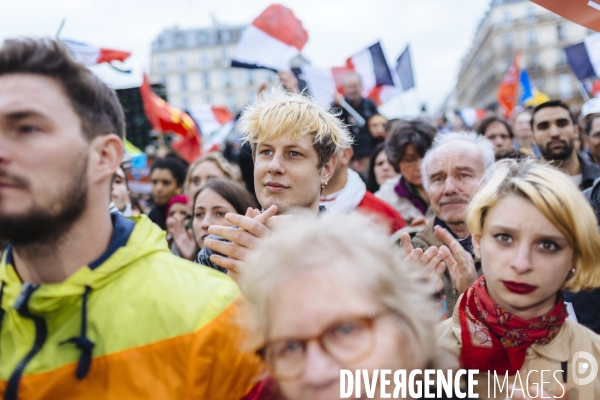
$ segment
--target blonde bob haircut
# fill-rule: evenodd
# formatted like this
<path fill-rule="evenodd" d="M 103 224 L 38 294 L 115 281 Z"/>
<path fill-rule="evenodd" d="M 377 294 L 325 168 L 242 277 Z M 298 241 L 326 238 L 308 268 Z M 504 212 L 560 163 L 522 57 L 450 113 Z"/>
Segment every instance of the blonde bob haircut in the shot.
<path fill-rule="evenodd" d="M 600 236 L 596 222 L 595 214 L 583 195 L 568 176 L 552 166 L 541 164 L 534 160 L 519 161 L 506 159 L 498 162 L 488 170 L 480 187 L 474 196 L 468 208 L 467 225 L 472 235 L 481 237 L 483 227 L 487 213 L 500 199 L 513 195 L 519 196 L 531 202 L 565 237 L 574 250 L 574 266 L 576 270 L 564 283 L 562 290 L 576 292 L 582 290 L 590 290 L 600 285 L 600 269 L 598 257 L 600 253 Z"/>
<path fill-rule="evenodd" d="M 191 185 L 192 175 L 195 168 L 199 165 L 205 162 L 211 162 L 217 166 L 224 174 L 226 178 L 232 180 L 236 180 L 236 176 L 235 171 L 232 165 L 219 153 L 215 152 L 205 155 L 199 158 L 192 163 L 188 169 L 184 185 L 184 191 L 193 197 L 194 193 L 188 193 Z"/>
<path fill-rule="evenodd" d="M 352 139 L 347 129 L 332 111 L 320 106 L 309 95 L 286 92 L 282 87 L 274 87 L 271 91 L 262 93 L 253 104 L 248 105 L 244 110 L 240 119 L 244 134 L 244 140 L 251 144 L 254 156 L 257 145 L 285 136 L 291 136 L 291 140 L 300 140 L 309 135 L 313 138 L 314 147 L 318 154 L 319 160 L 318 169 L 322 168 L 330 158 L 336 154 L 340 148 L 351 147 Z"/>
<path fill-rule="evenodd" d="M 246 315 L 252 315 L 251 329 L 259 342 L 253 347 L 258 347 L 263 339 L 268 339 L 271 323 L 270 309 L 278 301 L 274 294 L 302 274 L 309 273 L 321 274 L 325 271 L 333 272 L 337 278 L 331 284 L 347 285 L 354 284 L 364 294 L 391 311 L 397 316 L 399 328 L 410 342 L 413 358 L 423 366 L 433 360 L 434 324 L 439 321 L 431 295 L 432 291 L 415 272 L 405 268 L 398 247 L 391 244 L 387 232 L 366 216 L 354 213 L 346 215 L 338 214 L 328 214 L 319 218 L 299 217 L 269 238 L 250 254 L 247 267 L 241 275 L 239 281 L 241 289 L 250 306 Z M 312 323 L 307 319 L 306 324 Z"/>

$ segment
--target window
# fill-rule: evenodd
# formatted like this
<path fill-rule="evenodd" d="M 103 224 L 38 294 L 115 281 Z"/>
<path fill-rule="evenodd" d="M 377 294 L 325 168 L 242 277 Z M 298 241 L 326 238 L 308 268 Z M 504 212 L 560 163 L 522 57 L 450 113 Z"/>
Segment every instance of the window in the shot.
<path fill-rule="evenodd" d="M 231 110 L 234 110 L 238 107 L 236 107 L 234 95 L 232 93 L 228 93 L 226 96 L 226 103 L 230 111 Z"/>
<path fill-rule="evenodd" d="M 204 101 L 205 99 L 205 104 L 212 104 L 212 99 L 210 95 L 206 95 Z"/>
<path fill-rule="evenodd" d="M 203 45 L 207 44 L 208 40 L 206 33 L 202 32 L 198 32 L 196 36 L 197 44 L 199 45 Z"/>
<path fill-rule="evenodd" d="M 503 35 L 503 44 L 505 49 L 511 49 L 513 46 L 513 35 L 509 33 Z"/>
<path fill-rule="evenodd" d="M 186 61 L 184 56 L 180 56 L 180 58 L 178 60 L 178 68 L 182 70 L 186 68 Z"/>
<path fill-rule="evenodd" d="M 229 63 L 229 56 L 228 52 L 226 48 L 223 48 L 221 51 L 221 61 L 224 65 Z"/>
<path fill-rule="evenodd" d="M 559 96 L 564 99 L 572 98 L 573 92 L 573 85 L 571 76 L 567 73 L 558 76 L 558 86 Z"/>
<path fill-rule="evenodd" d="M 557 30 L 557 40 L 561 41 L 562 40 L 566 40 L 566 29 L 565 25 L 561 23 L 562 24 L 558 24 L 556 28 Z"/>
<path fill-rule="evenodd" d="M 526 12 L 526 18 L 527 22 L 535 22 L 536 18 L 535 11 L 533 7 L 532 6 L 528 6 Z"/>
<path fill-rule="evenodd" d="M 541 69 L 540 68 L 540 64 L 539 55 L 535 53 L 531 53 L 529 57 L 529 67 L 532 71 Z"/>
<path fill-rule="evenodd" d="M 232 86 L 231 71 L 227 69 L 228 70 L 223 70 L 222 75 L 223 81 L 223 85 L 224 87 L 228 88 Z"/>
<path fill-rule="evenodd" d="M 189 107 L 188 99 L 187 98 L 183 98 L 181 103 L 182 107 L 182 108 L 184 111 L 188 109 Z"/>
<path fill-rule="evenodd" d="M 202 78 L 204 86 L 204 89 L 210 89 L 210 76 L 208 72 L 204 72 L 203 74 L 202 72 Z"/>
<path fill-rule="evenodd" d="M 206 69 L 209 68 L 210 68 L 210 60 L 209 53 L 206 51 L 201 51 L 200 54 L 200 63 L 201 67 Z"/>
<path fill-rule="evenodd" d="M 254 77 L 251 69 L 245 69 L 246 78 L 246 82 L 248 86 L 250 86 L 254 84 Z"/>
<path fill-rule="evenodd" d="M 507 10 L 503 13 L 503 17 L 502 22 L 503 27 L 510 27 L 512 24 L 512 19 L 510 14 Z"/>
<path fill-rule="evenodd" d="M 184 47 L 185 45 L 185 36 L 181 35 L 176 36 L 175 42 L 177 47 Z"/>
<path fill-rule="evenodd" d="M 221 31 L 220 34 L 221 42 L 223 43 L 227 43 L 231 41 L 231 36 L 229 31 L 227 30 L 223 31 Z"/>
<path fill-rule="evenodd" d="M 557 50 L 557 66 L 558 68 L 562 68 L 566 67 L 568 62 L 566 54 L 566 52 L 562 48 Z"/>
<path fill-rule="evenodd" d="M 527 32 L 527 39 L 528 43 L 530 46 L 534 46 L 537 45 L 538 42 L 537 37 L 537 33 L 535 29 L 528 29 Z"/>
<path fill-rule="evenodd" d="M 158 61 L 158 68 L 160 72 L 166 72 L 168 68 L 168 62 L 166 58 L 165 57 L 161 57 Z"/>
<path fill-rule="evenodd" d="M 181 91 L 186 91 L 187 89 L 187 77 L 184 75 L 180 75 L 180 87 Z"/>

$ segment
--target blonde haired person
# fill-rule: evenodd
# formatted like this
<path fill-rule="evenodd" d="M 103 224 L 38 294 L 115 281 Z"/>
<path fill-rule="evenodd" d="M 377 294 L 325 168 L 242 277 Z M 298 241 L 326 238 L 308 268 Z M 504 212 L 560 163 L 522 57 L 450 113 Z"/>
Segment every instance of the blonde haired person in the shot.
<path fill-rule="evenodd" d="M 593 211 L 569 177 L 553 167 L 530 161 L 503 160 L 493 167 L 469 205 L 467 223 L 472 235 L 474 248 L 481 258 L 483 274 L 459 299 L 453 317 L 440 325 L 442 333 L 438 344 L 456 354 L 462 368 L 479 370 L 499 375 L 500 383 L 507 374 L 508 382 L 519 387 L 543 385 L 543 389 L 557 397 L 572 399 L 600 399 L 600 378 L 586 383 L 577 378 L 585 378 L 581 365 L 587 363 L 590 373 L 598 372 L 597 361 L 600 357 L 600 337 L 588 329 L 568 319 L 561 292 L 587 290 L 600 286 L 600 269 L 598 263 L 600 240 Z M 478 376 L 478 391 L 481 398 L 503 398 L 507 395 L 505 386 L 501 395 L 498 384 L 494 395 L 494 378 L 490 378 L 488 391 L 488 375 Z M 590 359 L 577 359 L 585 351 Z"/>
<path fill-rule="evenodd" d="M 233 180 L 236 180 L 236 174 L 233 166 L 219 153 L 215 152 L 204 155 L 192 163 L 189 168 L 185 179 L 184 192 L 193 198 L 197 191 L 209 181 L 213 179 L 222 178 Z"/>
<path fill-rule="evenodd" d="M 397 249 L 390 245 L 386 231 L 362 215 L 354 213 L 348 215 L 328 214 L 316 220 L 299 218 L 262 243 L 248 258 L 248 268 L 240 275 L 240 286 L 250 306 L 247 313 L 256 335 L 255 347 L 267 363 L 277 383 L 278 395 L 287 400 L 340 398 L 340 370 L 368 370 L 371 377 L 374 369 L 406 370 L 406 377 L 415 369 L 443 367 L 434 349 L 434 324 L 437 319 L 429 288 L 422 283 L 412 270 L 404 267 Z M 376 400 L 381 394 L 381 386 L 374 390 Z M 392 394 L 393 384 L 386 391 Z"/>
<path fill-rule="evenodd" d="M 254 164 L 255 193 L 262 210 L 249 210 L 246 215 L 228 214 L 226 219 L 235 227 L 213 226 L 207 231 L 212 235 L 206 238 L 198 260 L 205 265 L 224 268 L 234 273 L 243 265 L 243 261 L 262 239 L 271 233 L 267 221 L 276 214 L 285 214 L 295 208 L 306 208 L 316 215 L 319 211 L 319 201 L 322 188 L 326 187 L 335 169 L 337 151 L 351 146 L 351 137 L 341 122 L 327 109 L 318 105 L 311 97 L 301 94 L 287 92 L 280 88 L 274 88 L 269 92 L 265 92 L 252 104 L 247 106 L 240 117 L 245 140 L 251 144 Z"/>

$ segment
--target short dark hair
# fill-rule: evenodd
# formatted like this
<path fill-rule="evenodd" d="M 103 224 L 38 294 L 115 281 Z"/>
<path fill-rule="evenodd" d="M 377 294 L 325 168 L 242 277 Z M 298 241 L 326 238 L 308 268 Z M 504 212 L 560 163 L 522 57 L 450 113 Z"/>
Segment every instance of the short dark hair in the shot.
<path fill-rule="evenodd" d="M 576 122 L 575 117 L 571 110 L 567 104 L 560 100 L 551 100 L 544 103 L 540 104 L 534 108 L 530 122 L 531 129 L 534 130 L 534 124 L 535 114 L 542 109 L 549 107 L 560 107 L 566 109 L 568 112 L 572 122 L 575 126 Z"/>
<path fill-rule="evenodd" d="M 150 174 L 152 174 L 154 170 L 159 169 L 164 169 L 169 170 L 176 181 L 179 188 L 183 187 L 185 179 L 187 172 L 187 165 L 179 159 L 175 157 L 167 156 L 168 157 L 159 158 L 155 160 L 151 168 Z"/>
<path fill-rule="evenodd" d="M 592 128 L 593 120 L 597 118 L 600 118 L 600 114 L 594 114 L 587 118 L 585 125 L 585 132 L 586 136 L 589 136 Z"/>
<path fill-rule="evenodd" d="M 377 182 L 374 170 L 375 169 L 376 161 L 377 156 L 383 151 L 385 152 L 385 143 L 381 143 L 377 144 L 373 151 L 369 166 L 366 186 L 368 191 L 374 193 L 379 190 L 380 186 Z"/>
<path fill-rule="evenodd" d="M 431 146 L 434 137 L 437 133 L 436 127 L 420 119 L 413 120 L 399 120 L 390 133 L 385 146 L 387 155 L 389 160 L 396 172 L 400 172 L 399 164 L 405 154 L 408 145 L 412 145 L 419 156 L 424 157 Z"/>
<path fill-rule="evenodd" d="M 257 204 L 254 198 L 241 184 L 229 179 L 218 178 L 209 181 L 205 184 L 194 194 L 192 207 L 195 207 L 195 203 L 198 196 L 204 190 L 209 189 L 214 191 L 222 197 L 235 209 L 238 214 L 244 215 L 249 207 L 257 208 Z"/>
<path fill-rule="evenodd" d="M 478 126 L 477 130 L 477 134 L 485 136 L 485 132 L 492 123 L 497 122 L 502 123 L 506 128 L 508 132 L 511 139 L 515 137 L 512 129 L 510 125 L 507 120 L 499 116 L 495 115 L 491 115 L 483 119 Z"/>
<path fill-rule="evenodd" d="M 102 82 L 88 69 L 83 65 L 73 60 L 66 45 L 60 41 L 47 38 L 41 39 L 22 38 L 5 40 L 0 47 L 0 75 L 15 74 L 35 74 L 51 78 L 58 82 L 69 99 L 74 110 L 81 120 L 81 126 L 85 139 L 90 140 L 103 134 L 114 133 L 123 139 L 125 132 L 125 120 L 123 110 L 115 92 Z"/>

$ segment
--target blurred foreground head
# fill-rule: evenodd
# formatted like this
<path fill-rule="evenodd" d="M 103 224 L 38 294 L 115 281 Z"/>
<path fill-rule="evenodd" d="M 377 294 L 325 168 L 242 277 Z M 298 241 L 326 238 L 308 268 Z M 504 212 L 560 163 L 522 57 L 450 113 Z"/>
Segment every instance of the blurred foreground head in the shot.
<path fill-rule="evenodd" d="M 270 238 L 249 257 L 247 270 L 241 277 L 241 287 L 256 316 L 256 330 L 264 343 L 260 351 L 277 379 L 284 397 L 291 400 L 302 399 L 339 398 L 340 369 L 392 369 L 390 370 L 424 368 L 432 358 L 433 326 L 437 317 L 427 290 L 410 271 L 404 268 L 395 247 L 390 244 L 386 233 L 366 217 L 356 214 L 344 215 L 330 214 L 317 219 L 297 220 Z"/>
<path fill-rule="evenodd" d="M 86 68 L 72 59 L 65 45 L 58 41 L 49 39 L 10 39 L 0 46 L 0 227 L 0 236 L 11 241 L 15 246 L 56 240 L 87 212 L 100 206 L 107 210 L 112 178 L 119 166 L 123 153 L 122 140 L 125 128 L 124 117 L 117 95 Z"/>

